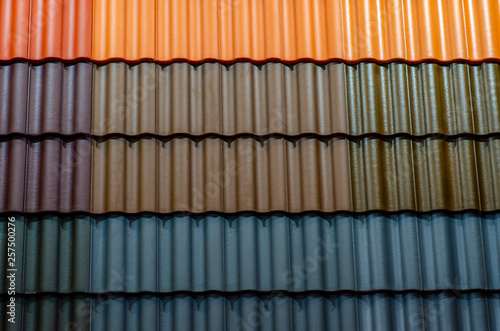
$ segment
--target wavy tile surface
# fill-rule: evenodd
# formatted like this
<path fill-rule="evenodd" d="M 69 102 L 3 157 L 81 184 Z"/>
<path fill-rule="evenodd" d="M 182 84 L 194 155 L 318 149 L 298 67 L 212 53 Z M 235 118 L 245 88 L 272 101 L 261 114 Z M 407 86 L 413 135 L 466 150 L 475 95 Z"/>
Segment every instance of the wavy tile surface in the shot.
<path fill-rule="evenodd" d="M 322 142 L 315 139 L 304 138 L 294 142 L 276 138 L 272 138 L 260 141 L 249 138 L 227 141 L 211 138 L 196 141 L 184 138 L 162 140 L 152 139 L 128 140 L 117 138 L 93 143 L 92 212 L 99 213 L 118 211 L 133 213 L 144 211 L 156 211 L 162 213 L 178 211 L 203 212 L 208 211 L 234 212 L 239 211 L 286 211 L 321 210 L 330 211 L 350 209 L 349 173 L 347 144 L 345 140 L 332 139 Z"/>
<path fill-rule="evenodd" d="M 45 60 L 49 59 L 74 60 L 91 59 L 92 21 L 92 2 L 88 0 L 31 0 L 31 8 L 29 58 L 31 60 Z"/>
<path fill-rule="evenodd" d="M 92 1 L 84 0 L 3 0 L 0 5 L 0 23 L 0 61 L 8 61 L 21 58 L 38 61 L 42 60 L 55 59 L 70 61 L 85 59 L 90 59 L 92 54 L 91 46 L 92 40 Z"/>
<path fill-rule="evenodd" d="M 350 161 L 353 210 L 360 212 L 368 210 L 384 210 L 388 211 L 407 210 L 429 211 L 436 210 L 459 210 L 478 209 L 486 211 L 498 208 L 496 201 L 499 194 L 497 185 L 491 183 L 500 169 L 500 163 L 497 156 L 498 139 L 494 138 L 483 141 L 477 141 L 463 138 L 447 141 L 433 138 L 414 141 L 400 138 L 385 140 L 368 138 L 355 142 L 350 142 Z"/>
<path fill-rule="evenodd" d="M 237 60 L 266 61 L 275 59 L 287 62 L 306 60 L 320 61 L 343 60 L 349 62 L 372 60 L 383 62 L 398 60 L 413 62 L 431 61 L 446 62 L 463 60 L 475 62 L 500 58 L 500 35 L 498 25 L 500 18 L 499 3 L 494 0 L 469 0 L 439 3 L 431 0 L 419 1 L 408 0 L 398 1 L 369 0 L 353 2 L 340 0 L 328 1 L 287 0 L 263 2 L 245 0 L 231 1 L 223 0 L 201 3 L 192 0 L 146 1 L 136 7 L 124 0 L 115 3 L 122 9 L 109 13 L 110 3 L 94 0 L 94 37 L 93 60 L 104 61 L 118 58 L 132 62 L 145 59 L 153 59 L 160 62 L 168 62 L 176 60 L 201 61 L 215 59 L 229 62 Z M 134 36 L 127 44 L 122 36 L 125 31 Z M 132 49 L 141 49 L 142 53 L 134 53 Z"/>
<path fill-rule="evenodd" d="M 278 296 L 268 295 L 250 295 L 238 297 L 214 295 L 156 295 L 91 297 L 79 295 L 48 295 L 37 297 L 19 298 L 19 309 L 23 314 L 23 324 L 27 327 L 40 328 L 49 330 L 63 328 L 68 325 L 77 325 L 83 329 L 130 330 L 159 329 L 164 330 L 189 329 L 218 330 L 238 330 L 247 329 L 276 330 L 291 329 L 295 326 L 301 329 L 326 330 L 350 330 L 361 329 L 386 330 L 387 328 L 412 330 L 450 328 L 454 330 L 495 330 L 500 326 L 497 316 L 500 309 L 500 299 L 498 294 L 468 293 L 454 295 L 448 292 L 433 294 L 395 294 L 353 295 L 349 294 L 331 295 Z M 0 325 L 9 325 L 6 318 L 3 310 Z M 6 299 L 1 297 L 2 311 L 6 305 Z"/>
<path fill-rule="evenodd" d="M 89 135 L 91 127 L 92 77 L 92 64 L 85 62 L 67 65 L 60 62 L 53 62 L 37 65 L 22 62 L 0 67 L 0 94 L 2 98 L 0 105 L 0 135 L 15 134 L 27 134 L 31 135 L 52 134 L 70 135 L 83 133 Z"/>
<path fill-rule="evenodd" d="M 122 59 L 134 61 L 141 60 L 154 59 L 156 46 L 155 43 L 155 14 L 156 0 L 143 0 L 139 1 L 131 0 L 93 0 L 93 19 L 92 42 L 92 59 L 97 61 L 116 60 Z"/>
<path fill-rule="evenodd" d="M 74 212 L 88 212 L 90 204 L 91 144 L 90 140 L 80 139 L 66 141 L 56 138 L 37 141 L 29 141 L 27 145 L 25 206 L 24 211 L 28 213 L 47 212 L 47 211 L 67 213 Z"/>
<path fill-rule="evenodd" d="M 400 63 L 385 65 L 370 63 L 351 65 L 332 63 L 322 66 L 309 63 L 302 63 L 291 66 L 278 63 L 259 65 L 240 63 L 226 66 L 218 63 L 207 63 L 196 66 L 185 63 L 175 63 L 164 66 L 147 63 L 132 65 L 113 63 L 95 67 L 93 93 L 93 135 L 104 135 L 118 133 L 127 135 L 154 134 L 164 136 L 179 134 L 197 135 L 216 134 L 228 136 L 244 134 L 265 135 L 269 134 L 296 135 L 307 134 L 326 135 L 339 134 L 362 135 L 372 134 L 425 136 L 430 134 L 459 135 L 463 134 L 490 135 L 500 131 L 500 65 L 491 62 L 475 66 L 459 63 L 444 66 L 435 64 L 408 65 Z"/>
<path fill-rule="evenodd" d="M 0 211 L 3 212 L 24 212 L 24 202 L 26 174 L 26 167 L 27 145 L 26 139 L 13 139 L 11 140 L 0 140 L 0 163 L 3 165 L 0 168 Z"/>
<path fill-rule="evenodd" d="M 27 133 L 33 135 L 48 133 L 57 133 L 67 135 L 79 133 L 90 133 L 91 116 L 92 80 L 92 65 L 88 63 L 80 63 L 69 65 L 58 62 L 30 67 L 30 89 L 28 111 L 28 124 Z"/>
<path fill-rule="evenodd" d="M 274 60 L 297 62 L 306 60 L 323 62 L 337 60 L 356 62 L 371 60 L 382 62 L 401 60 L 414 63 L 425 61 L 450 62 L 460 60 L 475 62 L 500 59 L 500 6 L 496 0 L 469 0 L 444 2 L 403 0 L 368 0 L 353 2 L 342 0 L 320 0 L 312 2 L 305 0 L 281 0 L 258 2 L 247 0 L 223 0 L 199 2 L 195 0 L 149 0 L 137 2 L 130 0 L 83 0 L 57 1 L 25 0 L 19 1 L 7 0 L 2 2 L 3 24 L 0 36 L 2 48 L 0 59 L 8 61 L 17 58 L 40 60 L 51 58 L 70 60 L 85 58 L 101 62 L 120 60 L 131 62 L 153 60 L 164 63 L 179 60 L 195 62 L 214 60 L 229 62 L 244 60 L 259 62 Z"/>
<path fill-rule="evenodd" d="M 38 65 L 18 63 L 0 67 L 0 92 L 5 101 L 0 106 L 0 134 L 59 134 L 92 133 L 99 136 L 116 134 L 131 135 L 150 134 L 164 136 L 179 134 L 194 136 L 212 134 L 228 136 L 248 134 L 259 135 L 277 134 L 290 136 L 297 135 L 404 135 L 421 136 L 440 134 L 451 136 L 464 135 L 496 135 L 500 130 L 500 64 L 486 63 L 475 66 L 459 63 L 443 66 L 428 63 L 415 66 L 398 63 L 383 65 L 368 63 L 353 65 L 331 63 L 324 66 L 306 63 L 289 66 L 277 63 L 259 65 L 240 63 L 227 66 L 216 63 L 206 63 L 196 67 L 182 62 L 164 66 L 147 63 L 132 65 L 117 63 L 92 67 L 91 63 L 63 64 L 58 62 Z"/>
<path fill-rule="evenodd" d="M 19 58 L 27 58 L 28 56 L 29 33 L 30 15 L 30 4 L 31 0 L 4 0 L 0 2 L 0 60 L 9 60 Z"/>
<path fill-rule="evenodd" d="M 3 102 L 0 102 L 0 135 L 5 135 L 15 133 L 26 133 L 27 102 L 29 86 L 29 64 L 25 63 L 16 63 L 10 65 L 0 66 L 0 98 Z"/>
<path fill-rule="evenodd" d="M 359 140 L 302 138 L 296 141 L 277 138 L 264 139 L 242 138 L 229 141 L 211 138 L 196 141 L 186 138 L 167 140 L 146 139 L 132 140 L 120 138 L 93 143 L 92 211 L 98 213 L 117 211 L 132 213 L 144 211 L 155 211 L 163 213 L 178 211 L 202 212 L 209 211 L 229 212 L 248 211 L 264 212 L 271 211 L 286 211 L 291 212 L 352 210 L 358 212 L 374 210 L 398 211 L 403 210 L 429 211 L 434 210 L 498 210 L 498 187 L 493 180 L 500 171 L 498 156 L 498 138 L 479 140 L 464 138 L 445 140 L 433 138 L 414 140 L 403 138 L 386 139 L 366 138 Z"/>
<path fill-rule="evenodd" d="M 56 292 L 60 293 L 83 292 L 99 293 L 178 292 L 198 292 L 285 291 L 289 292 L 320 291 L 334 292 L 343 291 L 373 292 L 379 291 L 500 290 L 500 268 L 496 262 L 500 257 L 500 214 L 481 215 L 477 213 L 452 214 L 436 212 L 428 215 L 405 213 L 390 215 L 378 213 L 350 216 L 346 215 L 324 216 L 309 214 L 299 216 L 269 215 L 255 215 L 155 216 L 146 214 L 141 216 L 44 216 L 16 217 L 19 286 L 18 293 Z M 0 240 L 0 265 L 7 267 L 7 240 L 3 236 Z M 0 220 L 0 226 L 6 231 L 7 215 Z M 3 282 L 2 293 L 7 291 L 7 283 Z"/>

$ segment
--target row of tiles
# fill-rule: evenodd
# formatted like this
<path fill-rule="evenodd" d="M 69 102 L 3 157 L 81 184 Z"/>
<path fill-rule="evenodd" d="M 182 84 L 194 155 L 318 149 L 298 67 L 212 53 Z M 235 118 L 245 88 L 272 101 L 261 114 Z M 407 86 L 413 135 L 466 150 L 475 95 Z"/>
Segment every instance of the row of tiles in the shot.
<path fill-rule="evenodd" d="M 100 66 L 84 63 L 69 65 L 58 63 L 31 65 L 27 63 L 17 63 L 0 67 L 0 95 L 4 99 L 0 105 L 0 135 L 13 134 L 68 134 L 81 133 L 97 135 L 121 134 L 128 135 L 151 134 L 163 136 L 177 134 L 194 135 L 215 134 L 227 136 L 243 134 L 266 135 L 270 134 L 293 135 L 309 134 L 324 135 L 340 134 L 359 135 L 373 134 L 390 135 L 404 134 L 418 136 L 433 134 L 455 135 L 464 134 L 491 135 L 500 133 L 500 64 L 488 63 L 473 66 L 461 63 L 444 66 L 430 63 L 415 65 L 396 63 L 385 65 L 366 63 L 355 65 L 332 63 L 322 66 L 309 63 L 302 63 L 291 66 L 278 63 L 259 65 L 240 63 L 226 66 L 218 63 L 207 63 L 197 66 L 181 63 L 163 66 L 152 63 L 133 65 L 116 63 Z"/>
<path fill-rule="evenodd" d="M 149 295 L 128 297 L 122 296 L 91 297 L 81 296 L 54 296 L 18 297 L 16 301 L 18 316 L 15 324 L 9 323 L 6 315 L 7 298 L 0 298 L 0 325 L 5 331 L 28 330 L 39 330 L 43 331 L 75 329 L 80 330 L 132 331 L 157 330 L 270 330 L 423 330 L 492 331 L 500 329 L 500 294 L 483 294 L 479 293 L 457 294 L 449 292 L 434 294 L 385 294 L 363 295 L 313 295 L 298 297 L 259 296 L 251 295 L 236 297 L 227 297 L 214 295 L 198 296 L 179 295 L 173 296 L 153 296 Z"/>
<path fill-rule="evenodd" d="M 350 211 L 361 212 L 373 210 L 399 211 L 404 210 L 428 211 L 435 210 L 474 210 L 491 211 L 500 209 L 500 138 L 491 138 L 480 140 L 461 138 L 448 140 L 429 138 L 418 140 L 403 138 L 386 139 L 366 138 L 359 140 L 302 138 L 294 140 L 279 138 L 258 139 L 242 138 L 231 140 L 208 138 L 197 140 L 186 138 L 161 139 L 151 138 L 135 139 L 115 138 L 103 140 L 49 138 L 41 140 L 18 138 L 0 141 L 0 212 L 21 212 L 34 213 L 48 211 L 68 213 L 77 211 L 97 213 L 118 212 L 132 213 L 145 212 L 167 213 L 184 211 L 198 213 L 211 211 L 231 213 L 243 211 L 267 212 L 272 211 L 300 212 L 309 211 Z"/>
<path fill-rule="evenodd" d="M 377 61 L 405 60 L 411 62 L 430 60 L 442 61 L 500 59 L 500 6 L 497 0 L 469 0 L 440 2 L 433 0 L 367 0 L 354 2 L 345 0 L 283 0 L 263 1 L 241 0 L 143 0 L 3 0 L 0 4 L 0 60 L 23 58 L 38 60 L 53 58 L 68 60 L 89 59 L 102 62 L 117 59 L 129 61 L 152 60 L 167 62 L 177 60 L 202 61 L 212 59 L 231 61 L 242 59 L 261 61 L 275 59 L 290 62 L 303 60 L 326 61 L 334 59 L 349 61 L 361 61 L 369 59 Z"/>
<path fill-rule="evenodd" d="M 419 215 L 405 213 L 396 215 L 372 214 L 360 216 L 339 215 L 331 216 L 307 215 L 289 217 L 277 214 L 266 216 L 244 215 L 232 217 L 217 215 L 197 216 L 162 216 L 144 215 L 139 217 L 123 216 L 90 217 L 86 216 L 14 216 L 16 255 L 16 292 L 21 293 L 91 293 L 144 292 L 157 293 L 218 291 L 223 292 L 259 291 L 289 291 L 293 292 L 316 291 L 381 291 L 500 290 L 500 214 L 480 215 L 476 213 Z M 0 221 L 1 236 L 0 241 L 0 288 L 2 293 L 7 293 L 10 282 L 7 278 L 7 237 L 8 217 L 3 217 Z"/>

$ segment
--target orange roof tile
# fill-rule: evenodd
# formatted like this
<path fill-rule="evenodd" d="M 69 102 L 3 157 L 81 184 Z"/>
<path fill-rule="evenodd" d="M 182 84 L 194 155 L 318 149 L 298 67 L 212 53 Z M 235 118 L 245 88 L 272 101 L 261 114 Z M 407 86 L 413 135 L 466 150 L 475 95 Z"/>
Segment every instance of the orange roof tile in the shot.
<path fill-rule="evenodd" d="M 489 60 L 500 60 L 500 5 L 498 0 L 472 0 L 450 1 L 420 0 L 272 0 L 268 1 L 244 0 L 64 0 L 3 0 L 0 5 L 0 61 L 22 58 L 40 60 L 49 58 L 72 59 L 90 57 L 99 63 L 117 59 L 131 62 L 153 60 L 164 63 L 180 60 L 195 62 L 210 60 L 229 62 L 241 60 L 297 62 L 305 60 L 321 62 L 336 60 L 348 62 L 374 61 L 385 62 L 400 60 L 412 63 L 425 61 L 448 62 L 459 60 L 478 62 Z"/>
<path fill-rule="evenodd" d="M 0 3 L 0 60 L 9 60 L 17 58 L 27 58 L 28 54 L 29 24 L 29 20 L 30 0 L 2 0 Z"/>
<path fill-rule="evenodd" d="M 94 0 L 94 17 L 92 59 L 98 61 L 102 61 L 114 59 L 121 59 L 129 61 L 135 61 L 155 58 L 155 0 Z"/>
<path fill-rule="evenodd" d="M 31 13 L 30 36 L 29 59 L 34 60 L 43 60 L 49 58 L 68 60 L 72 60 L 85 58 L 89 59 L 91 55 L 92 3 L 87 0 L 31 0 Z"/>

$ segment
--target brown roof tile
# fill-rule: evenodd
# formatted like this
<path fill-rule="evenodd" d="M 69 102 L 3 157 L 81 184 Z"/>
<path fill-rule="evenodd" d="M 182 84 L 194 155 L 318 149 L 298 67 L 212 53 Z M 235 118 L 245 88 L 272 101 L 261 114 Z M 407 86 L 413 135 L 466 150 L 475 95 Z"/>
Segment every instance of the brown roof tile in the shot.
<path fill-rule="evenodd" d="M 332 63 L 322 66 L 310 63 L 302 63 L 290 66 L 279 63 L 264 64 L 238 63 L 228 66 L 217 63 L 207 63 L 197 66 L 181 62 L 163 66 L 150 63 L 135 65 L 114 63 L 95 67 L 93 94 L 93 135 L 123 134 L 127 135 L 150 134 L 164 136 L 176 134 L 195 135 L 215 134 L 227 136 L 246 134 L 261 135 L 278 134 L 291 136 L 308 134 L 323 135 L 365 135 L 372 134 L 425 136 L 431 134 L 440 134 L 453 136 L 466 134 L 490 135 L 500 131 L 500 64 L 486 63 L 475 66 L 459 63 L 444 66 L 430 63 L 415 65 L 396 63 L 385 65 L 370 63 L 351 65 Z"/>
<path fill-rule="evenodd" d="M 27 148 L 25 139 L 13 139 L 11 140 L 0 140 L 0 164 L 2 165 L 0 168 L 0 212 L 24 212 L 25 175 L 26 165 L 26 152 Z"/>
<path fill-rule="evenodd" d="M 55 212 L 90 212 L 90 187 L 91 145 L 90 140 L 80 139 L 68 141 L 55 138 L 36 141 L 28 141 L 27 160 L 25 212 L 32 213 L 48 211 Z"/>
<path fill-rule="evenodd" d="M 0 66 L 0 135 L 16 133 L 24 134 L 26 130 L 27 98 L 28 98 L 29 65 L 26 63 L 15 63 L 10 65 Z"/>
<path fill-rule="evenodd" d="M 250 138 L 227 141 L 211 138 L 196 141 L 185 138 L 166 140 L 144 139 L 136 141 L 120 138 L 93 143 L 92 212 L 99 213 L 117 211 L 129 212 L 156 211 L 163 213 L 179 211 L 201 212 L 210 211 L 230 212 L 245 211 L 292 211 L 317 210 L 330 211 L 350 209 L 349 177 L 346 140 L 332 139 L 324 142 L 306 137 L 295 142 L 273 138 L 260 141 Z"/>

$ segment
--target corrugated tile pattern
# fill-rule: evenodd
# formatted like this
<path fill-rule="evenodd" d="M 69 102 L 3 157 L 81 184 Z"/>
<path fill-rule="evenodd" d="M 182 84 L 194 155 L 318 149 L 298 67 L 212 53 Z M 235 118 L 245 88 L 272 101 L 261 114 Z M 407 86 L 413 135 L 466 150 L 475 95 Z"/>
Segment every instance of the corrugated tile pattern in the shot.
<path fill-rule="evenodd" d="M 123 134 L 127 135 L 154 134 L 164 136 L 179 134 L 196 135 L 217 134 L 227 136 L 246 134 L 262 135 L 279 134 L 290 136 L 307 134 L 324 135 L 340 134 L 347 135 L 402 135 L 423 136 L 431 134 L 458 135 L 464 134 L 495 135 L 500 131 L 500 64 L 490 63 L 474 66 L 459 63 L 443 66 L 428 63 L 414 66 L 398 63 L 383 65 L 368 63 L 350 66 L 334 62 L 324 66 L 306 63 L 287 66 L 276 62 L 259 66 L 248 63 L 239 63 L 228 66 L 210 62 L 196 67 L 181 62 L 163 66 L 147 63 L 132 66 L 119 62 L 93 68 L 89 62 L 67 65 L 60 63 L 48 63 L 40 65 L 14 64 L 0 67 L 0 92 L 5 101 L 0 107 L 0 134 L 26 133 L 32 135 L 90 133 L 97 135 Z"/>
<path fill-rule="evenodd" d="M 133 61 L 144 60 L 153 60 L 155 57 L 155 14 L 156 0 L 143 0 L 139 1 L 129 0 L 93 0 L 93 18 L 92 59 L 98 61 L 117 60 L 124 59 Z"/>
<path fill-rule="evenodd" d="M 98 135 L 113 133 L 122 133 L 132 135 L 147 133 L 155 134 L 157 125 L 156 92 L 157 77 L 155 63 L 146 63 L 130 66 L 124 63 L 117 62 L 102 66 L 95 66 L 93 74 L 92 95 L 92 133 Z M 177 81 L 176 93 L 180 93 L 182 84 Z M 189 114 L 185 109 L 174 112 L 178 114 Z"/>
<path fill-rule="evenodd" d="M 29 64 L 25 63 L 15 63 L 10 65 L 0 66 L 0 97 L 2 101 L 0 104 L 0 135 L 4 135 L 14 133 L 26 133 L 27 102 L 29 86 Z"/>
<path fill-rule="evenodd" d="M 430 63 L 415 65 L 396 63 L 385 65 L 379 65 L 372 63 L 363 63 L 346 67 L 346 85 L 350 135 L 360 135 L 370 133 L 378 133 L 384 135 L 403 133 L 420 136 L 436 133 L 447 135 L 455 135 L 465 133 L 482 135 L 500 132 L 500 66 L 494 62 L 471 66 L 463 63 L 456 63 L 444 66 Z"/>
<path fill-rule="evenodd" d="M 287 62 L 294 62 L 303 60 L 324 61 L 340 59 L 350 62 L 370 60 L 385 62 L 400 60 L 411 62 L 429 61 L 450 62 L 456 60 L 480 61 L 500 58 L 499 5 L 495 0 L 466 0 L 462 2 L 438 3 L 431 0 L 419 1 L 365 1 L 353 3 L 339 0 L 310 2 L 305 0 L 258 2 L 248 0 L 230 1 L 222 0 L 201 5 L 195 1 L 174 0 L 169 2 L 146 0 L 139 6 L 122 0 L 119 12 L 111 15 L 109 9 L 114 3 L 96 0 L 94 4 L 94 36 L 93 59 L 100 61 L 119 58 L 128 61 L 151 59 L 162 62 L 185 60 L 196 62 L 213 59 L 224 61 L 242 60 L 263 61 L 277 59 Z M 123 35 L 134 35 L 131 43 L 126 43 Z"/>
<path fill-rule="evenodd" d="M 23 63 L 17 63 L 5 66 L 0 66 L 0 94 L 5 101 L 0 104 L 0 135 L 15 134 L 27 134 L 31 135 L 52 134 L 71 135 L 81 133 L 90 134 L 91 119 L 92 79 L 92 64 L 86 62 L 69 65 L 58 62 L 39 65 Z"/>
<path fill-rule="evenodd" d="M 347 144 L 346 140 L 332 139 L 323 142 L 316 139 L 305 138 L 292 142 L 277 137 L 259 141 L 251 138 L 228 141 L 210 138 L 197 141 L 184 138 L 165 140 L 150 139 L 128 140 L 117 138 L 93 143 L 92 208 L 93 213 L 116 212 L 136 213 L 143 211 L 153 211 L 164 213 L 179 211 L 201 212 L 210 211 L 234 212 L 239 211 L 287 211 L 322 210 L 329 211 L 350 210 L 349 172 Z"/>
<path fill-rule="evenodd" d="M 500 290 L 500 267 L 497 262 L 500 258 L 500 214 L 482 215 L 476 213 L 456 214 L 436 213 L 425 215 L 405 214 L 394 215 L 375 214 L 350 216 L 346 215 L 325 216 L 307 215 L 288 217 L 281 214 L 228 216 L 215 215 L 195 216 L 66 216 L 62 217 L 50 216 L 17 217 L 18 293 L 56 292 L 60 293 L 83 292 L 101 293 L 120 292 L 131 293 L 146 292 L 159 293 L 218 291 L 223 292 L 260 291 L 325 291 L 329 292 L 348 291 L 375 292 L 379 291 Z M 6 264 L 6 234 L 0 238 L 1 266 Z M 6 216 L 0 221 L 0 226 L 6 231 Z M 5 282 L 1 282 L 3 292 L 6 292 Z"/>
<path fill-rule="evenodd" d="M 71 60 L 91 59 L 92 25 L 92 1 L 84 0 L 4 0 L 0 5 L 1 20 L 0 31 L 0 60 L 7 61 L 19 58 L 28 59 L 37 61 L 50 59 Z"/>
<path fill-rule="evenodd" d="M 172 0 L 168 1 L 146 0 L 138 2 L 130 0 L 70 0 L 66 1 L 50 0 L 4 0 L 1 7 L 2 21 L 0 40 L 1 49 L 0 60 L 8 61 L 17 58 L 28 58 L 32 60 L 59 59 L 70 60 L 91 58 L 96 61 L 124 60 L 130 62 L 149 60 L 164 62 L 183 60 L 194 62 L 217 60 L 228 62 L 247 60 L 258 62 L 277 60 L 286 62 L 342 60 L 348 62 L 374 61 L 387 62 L 402 60 L 415 63 L 425 61 L 450 62 L 458 60 L 476 62 L 500 59 L 500 6 L 496 0 L 466 0 L 441 3 L 431 0 L 415 1 L 411 0 L 395 1 L 376 0 L 357 2 L 337 0 L 321 0 L 312 2 L 305 0 L 257 2 L 249 0 L 222 0 L 200 3 L 195 0 Z"/>
<path fill-rule="evenodd" d="M 30 4 L 31 0 L 4 0 L 0 2 L 0 60 L 9 60 L 17 58 L 28 58 L 29 29 L 30 15 Z"/>
<path fill-rule="evenodd" d="M 461 138 L 448 141 L 432 138 L 416 141 L 399 138 L 386 140 L 367 138 L 356 142 L 352 140 L 349 144 L 353 211 L 382 210 L 390 211 L 411 210 L 425 211 L 440 210 L 461 210 L 476 209 L 488 211 L 498 209 L 497 201 L 500 194 L 494 180 L 500 172 L 500 164 L 498 156 L 499 139 L 476 140 Z"/>
<path fill-rule="evenodd" d="M 237 297 L 212 295 L 194 296 L 181 295 L 169 296 L 110 296 L 99 298 L 80 296 L 48 296 L 17 298 L 24 307 L 22 311 L 22 323 L 11 324 L 7 322 L 5 313 L 6 299 L 1 297 L 2 317 L 0 324 L 7 330 L 20 330 L 22 325 L 43 330 L 66 329 L 76 325 L 79 329 L 106 330 L 142 330 L 146 329 L 163 330 L 191 329 L 196 330 L 240 330 L 245 329 L 274 330 L 288 330 L 294 328 L 316 330 L 359 330 L 369 329 L 378 330 L 397 329 L 419 330 L 424 329 L 483 330 L 497 330 L 500 326 L 498 316 L 500 309 L 500 298 L 498 294 L 471 293 L 456 295 L 450 292 L 434 294 L 394 294 L 354 295 L 348 294 L 321 296 L 258 296 L 252 295 Z"/>
<path fill-rule="evenodd" d="M 25 193 L 27 144 L 26 139 L 13 139 L 11 140 L 0 140 L 0 164 L 3 164 L 0 168 L 0 212 L 24 212 L 24 197 Z"/>
<path fill-rule="evenodd" d="M 117 212 L 135 213 L 145 211 L 165 213 L 180 211 L 200 212 L 213 211 L 225 212 L 254 211 L 260 212 L 279 211 L 297 212 L 312 211 L 328 212 L 346 210 L 361 212 L 376 210 L 394 211 L 409 210 L 423 211 L 440 210 L 478 210 L 489 211 L 498 210 L 498 187 L 493 180 L 500 171 L 500 162 L 498 158 L 499 138 L 476 140 L 468 138 L 445 140 L 434 138 L 415 140 L 404 138 L 381 139 L 377 138 L 366 138 L 359 140 L 302 138 L 294 141 L 278 138 L 261 139 L 245 138 L 232 140 L 175 138 L 170 140 L 115 138 L 93 143 L 92 213 Z"/>
<path fill-rule="evenodd" d="M 68 141 L 55 138 L 38 141 L 29 141 L 27 150 L 25 212 L 32 213 L 48 211 L 68 213 L 80 211 L 89 212 L 90 203 L 91 155 L 91 141 L 86 139 L 79 139 Z"/>
<path fill-rule="evenodd" d="M 88 0 L 31 0 L 31 7 L 29 58 L 31 60 L 37 60 L 58 59 L 65 60 L 90 59 L 91 55 L 92 25 L 92 2 Z"/>
<path fill-rule="evenodd" d="M 164 136 L 175 134 L 203 135 L 212 133 L 224 135 L 234 135 L 248 133 L 262 135 L 277 133 L 289 135 L 307 133 L 326 134 L 347 132 L 344 83 L 344 67 L 340 64 L 330 64 L 323 68 L 313 64 L 305 63 L 290 67 L 275 62 L 260 66 L 247 63 L 242 63 L 226 66 L 216 63 L 208 63 L 195 67 L 185 63 L 176 63 L 166 66 L 145 63 L 132 66 L 122 63 L 114 63 L 97 67 L 94 72 L 93 115 L 93 134 L 100 135 L 119 133 L 130 135 L 143 134 L 156 134 Z"/>
<path fill-rule="evenodd" d="M 68 213 L 77 211 L 90 212 L 91 141 L 84 139 L 79 139 L 66 141 L 56 138 L 51 139 L 39 140 L 14 139 L 0 142 L 0 163 L 3 165 L 0 170 L 0 212 L 23 212 L 34 213 L 48 211 Z"/>
<path fill-rule="evenodd" d="M 92 64 L 83 62 L 72 65 L 65 65 L 59 62 L 31 66 L 30 79 L 30 86 L 27 133 L 33 135 L 48 133 L 58 133 L 68 135 L 79 133 L 90 133 L 91 114 L 92 72 Z"/>
<path fill-rule="evenodd" d="M 16 297 L 16 324 L 8 322 L 8 317 L 6 309 L 9 298 L 5 296 L 0 297 L 1 306 L 0 329 L 8 331 L 35 330 L 44 330 L 42 331 L 75 329 L 82 330 L 90 330 L 91 298 L 81 295 L 42 295 L 38 296 L 30 296 Z"/>
<path fill-rule="evenodd" d="M 90 245 L 91 224 L 89 216 L 64 216 L 60 217 L 47 215 L 48 216 L 31 216 L 23 217 L 15 216 L 16 220 L 16 279 L 17 283 L 16 288 L 17 293 L 29 293 L 52 292 L 56 293 L 89 292 L 90 286 L 90 256 L 91 252 Z M 4 231 L 0 240 L 3 254 L 0 259 L 2 267 L 7 268 L 7 217 L 2 217 L 0 225 Z M 2 292 L 7 294 L 7 282 L 2 280 Z"/>
<path fill-rule="evenodd" d="M 206 63 L 196 67 L 182 62 L 164 66 L 147 63 L 132 65 L 113 63 L 95 67 L 93 94 L 93 135 L 103 135 L 120 133 L 125 135 L 154 134 L 165 136 L 176 134 L 200 135 L 217 134 L 228 136 L 243 134 L 265 135 L 269 134 L 296 135 L 312 134 L 321 135 L 346 134 L 359 136 L 368 134 L 425 136 L 431 134 L 458 135 L 462 134 L 491 135 L 500 132 L 500 64 L 486 63 L 475 66 L 459 63 L 444 66 L 428 63 L 418 65 L 365 63 L 354 65 L 332 63 L 322 66 L 309 63 L 302 63 L 291 66 L 278 63 L 259 65 L 240 63 L 226 66 L 218 63 Z"/>

